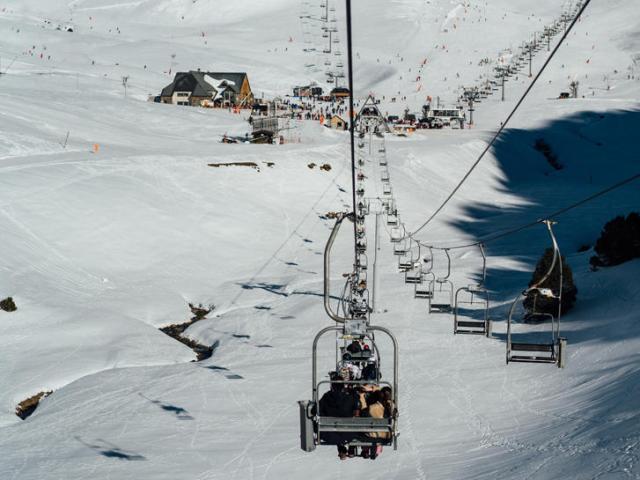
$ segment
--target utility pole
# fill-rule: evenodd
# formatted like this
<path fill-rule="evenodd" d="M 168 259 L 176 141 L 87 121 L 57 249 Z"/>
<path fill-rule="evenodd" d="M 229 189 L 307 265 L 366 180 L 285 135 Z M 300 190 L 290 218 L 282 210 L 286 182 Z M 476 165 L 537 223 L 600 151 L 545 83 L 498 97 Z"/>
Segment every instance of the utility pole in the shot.
<path fill-rule="evenodd" d="M 544 29 L 543 37 L 546 37 L 547 49 L 548 53 L 550 51 L 550 47 L 552 32 L 552 28 L 545 26 Z"/>
<path fill-rule="evenodd" d="M 505 85 L 507 72 L 507 68 L 504 66 L 497 66 L 496 69 L 498 77 L 501 79 L 501 101 L 505 102 Z"/>
<path fill-rule="evenodd" d="M 473 112 L 475 111 L 474 106 L 474 102 L 478 101 L 479 95 L 479 91 L 477 87 L 470 88 L 465 88 L 463 95 L 468 104 L 469 118 L 469 126 L 474 125 L 473 116 Z"/>
<path fill-rule="evenodd" d="M 123 76 L 122 79 L 122 84 L 124 88 L 124 93 L 125 99 L 127 96 L 127 85 L 129 78 L 129 76 Z"/>

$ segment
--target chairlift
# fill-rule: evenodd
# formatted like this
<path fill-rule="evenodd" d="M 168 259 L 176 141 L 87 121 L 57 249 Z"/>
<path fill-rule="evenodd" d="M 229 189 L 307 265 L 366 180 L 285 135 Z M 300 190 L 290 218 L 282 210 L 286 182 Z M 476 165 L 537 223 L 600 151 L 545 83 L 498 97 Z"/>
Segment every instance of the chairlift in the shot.
<path fill-rule="evenodd" d="M 483 244 L 478 244 L 483 261 L 482 270 L 482 276 L 479 283 L 477 284 L 459 288 L 455 294 L 454 319 L 454 334 L 461 334 L 490 335 L 489 306 L 489 296 L 488 289 L 484 286 L 486 279 L 486 256 Z M 469 314 L 477 313 L 481 313 L 481 318 L 470 318 L 463 320 L 459 318 L 461 314 L 462 309 Z"/>
<path fill-rule="evenodd" d="M 360 211 L 362 215 L 369 215 L 370 211 L 370 201 L 367 199 L 361 199 L 358 204 L 358 208 Z"/>
<path fill-rule="evenodd" d="M 431 295 L 428 299 L 428 309 L 429 313 L 449 313 L 452 309 L 454 298 L 454 288 L 453 284 L 449 279 L 451 272 L 451 258 L 449 253 L 449 249 L 443 249 L 447 258 L 447 272 L 445 276 L 441 277 L 437 277 L 429 282 Z"/>
<path fill-rule="evenodd" d="M 390 180 L 390 175 L 388 169 L 384 169 L 381 173 L 381 181 L 385 182 L 389 182 Z"/>
<path fill-rule="evenodd" d="M 396 216 L 396 220 L 397 218 L 397 209 L 394 198 L 384 198 L 386 199 L 382 199 L 382 203 L 387 215 Z"/>
<path fill-rule="evenodd" d="M 401 256 L 406 255 L 408 250 L 408 243 L 405 237 L 401 239 L 394 242 L 394 247 L 393 251 L 394 255 Z"/>
<path fill-rule="evenodd" d="M 356 240 L 356 252 L 360 254 L 365 253 L 366 253 L 367 245 L 366 236 L 364 237 Z"/>
<path fill-rule="evenodd" d="M 388 164 L 386 156 L 381 156 L 379 160 L 379 165 L 382 167 L 386 167 Z"/>
<path fill-rule="evenodd" d="M 429 257 L 422 258 L 422 264 L 420 268 L 423 280 L 427 276 L 429 281 L 425 283 L 423 282 L 415 284 L 414 293 L 414 298 L 431 298 L 431 287 L 430 285 L 431 281 L 435 280 L 435 275 L 432 270 L 433 270 L 433 249 L 429 246 Z"/>
<path fill-rule="evenodd" d="M 393 227 L 389 232 L 390 236 L 390 241 L 393 243 L 397 243 L 402 241 L 406 236 L 406 232 L 404 224 L 400 223 L 399 218 L 396 214 L 395 217 L 396 221 L 397 219 L 398 225 Z"/>
<path fill-rule="evenodd" d="M 405 254 L 398 257 L 398 267 L 400 271 L 405 273 L 409 270 L 413 268 L 417 260 L 420 256 L 420 244 L 409 237 L 409 247 Z M 417 254 L 415 257 L 413 253 L 414 250 L 413 246 L 417 244 Z"/>
<path fill-rule="evenodd" d="M 352 217 L 340 215 L 337 220 L 325 248 L 324 263 L 324 304 L 327 314 L 337 325 L 323 328 L 314 338 L 312 349 L 312 391 L 311 400 L 299 401 L 300 433 L 301 449 L 306 452 L 313 452 L 318 445 L 340 445 L 347 448 L 356 447 L 375 449 L 380 445 L 391 446 L 397 450 L 398 390 L 398 343 L 392 332 L 386 328 L 371 325 L 360 317 L 353 315 L 341 315 L 333 310 L 330 301 L 330 252 L 343 220 Z M 322 411 L 321 400 L 323 390 L 359 387 L 366 385 L 390 387 L 394 409 L 391 416 L 383 418 L 361 417 L 336 417 L 324 415 Z M 327 379 L 318 379 L 318 345 L 321 338 L 331 332 L 335 332 L 339 341 L 336 345 L 336 363 L 335 372 L 339 372 L 346 365 L 357 363 L 363 364 L 372 362 L 375 366 L 374 378 L 356 379 L 331 376 Z M 380 352 L 375 339 L 375 333 L 384 334 L 390 339 L 393 347 L 393 382 L 382 381 L 380 369 Z M 355 341 L 370 347 L 367 351 L 353 351 L 347 347 Z M 360 298 L 364 302 L 368 301 L 368 292 Z"/>
<path fill-rule="evenodd" d="M 423 280 L 422 271 L 421 252 L 421 244 L 417 241 L 412 242 L 417 245 L 417 250 L 416 248 L 414 257 L 414 249 L 410 248 L 410 263 L 409 268 L 405 269 L 405 284 L 421 284 Z"/>
<path fill-rule="evenodd" d="M 383 195 L 386 196 L 391 196 L 392 194 L 392 189 L 390 184 L 388 183 L 384 183 L 383 186 Z"/>
<path fill-rule="evenodd" d="M 387 225 L 390 226 L 398 226 L 398 218 L 396 214 L 387 214 Z M 393 235 L 392 233 L 392 237 L 393 239 Z"/>
<path fill-rule="evenodd" d="M 562 261 L 559 247 L 552 228 L 553 222 L 549 220 L 544 220 L 551 240 L 553 251 L 553 258 L 548 270 L 540 280 L 525 290 L 515 298 L 510 308 L 507 323 L 506 362 L 543 363 L 555 364 L 560 368 L 565 367 L 567 340 L 560 336 L 560 324 L 563 280 Z M 514 318 L 516 307 L 526 298 L 531 295 L 534 297 L 533 313 L 523 315 L 523 323 L 536 324 L 538 327 L 537 331 L 514 335 L 512 331 L 515 323 Z M 536 300 L 541 297 L 557 301 L 558 307 L 556 314 L 536 312 Z M 557 266 L 558 270 L 558 294 L 554 293 L 553 289 L 540 287 L 544 282 L 550 278 Z M 547 319 L 550 323 L 550 333 L 544 325 Z M 541 327 L 548 331 L 540 331 Z"/>
<path fill-rule="evenodd" d="M 367 269 L 368 271 L 368 259 L 367 254 L 363 253 L 359 255 L 358 260 L 358 264 L 362 270 L 366 271 Z"/>

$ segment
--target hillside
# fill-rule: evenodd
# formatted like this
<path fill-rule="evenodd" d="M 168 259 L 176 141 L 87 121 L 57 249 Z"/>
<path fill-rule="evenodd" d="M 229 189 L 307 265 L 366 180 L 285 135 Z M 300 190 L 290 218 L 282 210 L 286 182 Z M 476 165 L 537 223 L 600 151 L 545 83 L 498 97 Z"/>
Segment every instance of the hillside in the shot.
<path fill-rule="evenodd" d="M 295 85 L 324 80 L 323 74 L 305 69 L 299 1 L 136 0 L 5 0 L 0 6 L 0 131 L 0 297 L 13 296 L 19 309 L 0 316 L 0 479 L 100 479 L 331 478 L 464 479 L 639 478 L 640 327 L 637 260 L 596 272 L 589 271 L 589 251 L 606 220 L 640 206 L 640 186 L 635 183 L 559 217 L 556 232 L 579 289 L 578 304 L 561 325 L 569 344 L 568 366 L 561 370 L 548 365 L 505 365 L 504 320 L 509 301 L 524 288 L 548 240 L 542 226 L 488 245 L 488 279 L 496 339 L 453 336 L 451 316 L 430 314 L 402 279 L 385 230 L 380 233 L 376 306 L 371 322 L 392 328 L 400 343 L 399 451 L 386 450 L 376 462 L 355 459 L 339 463 L 333 447 L 306 454 L 299 449 L 297 400 L 310 398 L 311 341 L 317 331 L 330 324 L 322 307 L 322 253 L 333 222 L 325 214 L 350 208 L 351 184 L 346 135 L 310 122 L 295 122 L 294 142 L 284 145 L 220 144 L 222 135 L 245 135 L 247 115 L 146 102 L 172 80 L 174 72 L 192 69 L 248 71 L 256 95 L 283 96 Z M 640 123 L 640 61 L 639 4 L 634 0 L 612 0 L 591 5 L 499 142 L 443 213 L 420 237 L 437 245 L 458 244 L 540 218 L 639 171 L 635 133 Z M 499 58 L 560 14 L 569 2 L 539 1 L 355 0 L 356 97 L 375 92 L 389 113 L 420 109 L 428 94 L 454 104 L 460 85 L 470 85 L 489 72 L 478 60 Z M 394 192 L 400 212 L 410 232 L 423 222 L 461 178 L 531 80 L 522 75 L 509 81 L 505 103 L 496 94 L 478 106 L 475 129 L 431 130 L 385 140 Z M 213 347 L 213 357 L 198 363 L 192 350 L 158 330 L 193 317 L 189 305 L 215 306 L 212 313 L 186 330 L 187 338 Z M 455 287 L 475 281 L 482 265 L 476 250 L 459 250 L 452 256 Z M 334 283 L 351 268 L 352 245 L 344 231 L 335 250 Z M 54 391 L 26 421 L 14 415 L 17 403 L 45 389 Z M 532 146 L 541 137 L 552 147 L 563 168 L 555 171 Z M 367 196 L 381 196 L 379 165 L 367 161 Z M 574 78 L 581 82 L 580 99 L 556 100 Z M 321 357 L 328 365 L 335 351 L 328 340 Z M 255 166 L 210 167 L 229 162 L 254 162 Z M 533 67 L 539 69 L 547 52 L 537 54 Z M 444 272 L 443 258 L 435 258 L 435 269 Z M 373 215 L 368 221 L 368 233 L 375 232 Z M 121 77 L 129 76 L 126 98 Z"/>

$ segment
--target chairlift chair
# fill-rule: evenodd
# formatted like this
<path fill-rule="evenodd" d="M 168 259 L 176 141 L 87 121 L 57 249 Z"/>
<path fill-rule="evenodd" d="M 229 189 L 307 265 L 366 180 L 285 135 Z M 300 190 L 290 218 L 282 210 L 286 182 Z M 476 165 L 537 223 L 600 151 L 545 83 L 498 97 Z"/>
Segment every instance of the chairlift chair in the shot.
<path fill-rule="evenodd" d="M 421 262 L 415 262 L 409 270 L 405 270 L 405 284 L 419 285 L 423 283 L 423 279 L 422 266 Z"/>
<path fill-rule="evenodd" d="M 381 174 L 381 181 L 384 182 L 388 182 L 390 181 L 390 177 L 388 169 L 384 169 Z"/>
<path fill-rule="evenodd" d="M 410 249 L 409 247 L 404 253 L 404 254 L 398 256 L 398 268 L 400 272 L 405 272 L 413 267 L 413 264 L 411 260 Z"/>
<path fill-rule="evenodd" d="M 400 271 L 405 272 L 405 284 L 406 282 L 406 274 L 408 270 L 412 269 L 417 261 L 420 257 L 420 244 L 414 241 L 413 238 L 409 237 L 409 247 L 407 252 L 405 255 L 399 256 L 398 261 L 398 266 Z M 414 244 L 418 245 L 417 246 L 417 255 L 414 256 Z"/>
<path fill-rule="evenodd" d="M 479 248 L 483 259 L 482 274 L 481 280 L 478 284 L 466 286 L 458 289 L 455 294 L 454 319 L 454 334 L 467 334 L 484 335 L 489 336 L 490 332 L 489 309 L 489 296 L 488 289 L 484 286 L 486 279 L 486 256 L 483 245 L 479 243 Z M 482 312 L 482 318 L 474 318 L 460 319 L 461 311 L 463 308 L 471 313 L 476 312 Z"/>
<path fill-rule="evenodd" d="M 422 264 L 420 268 L 423 280 L 428 278 L 427 282 L 416 283 L 414 289 L 414 298 L 431 298 L 431 287 L 430 282 L 435 280 L 435 275 L 432 270 L 433 270 L 433 249 L 429 246 L 429 257 L 422 258 Z M 429 267 L 425 267 L 426 264 Z"/>
<path fill-rule="evenodd" d="M 428 299 L 428 309 L 429 313 L 447 313 L 451 312 L 454 300 L 454 288 L 453 284 L 449 279 L 451 272 L 451 258 L 448 249 L 444 249 L 447 259 L 447 274 L 443 277 L 437 277 L 429 282 L 431 295 Z"/>
<path fill-rule="evenodd" d="M 388 214 L 387 217 L 387 225 L 390 226 L 398 226 L 398 219 L 397 215 L 393 214 Z"/>
<path fill-rule="evenodd" d="M 410 248 L 410 260 L 411 264 L 409 268 L 405 269 L 405 284 L 420 284 L 423 282 L 423 278 L 421 256 L 421 246 L 419 242 L 415 241 L 413 243 L 417 244 L 417 249 L 414 257 L 414 249 Z"/>
<path fill-rule="evenodd" d="M 365 271 L 369 270 L 368 269 L 368 259 L 367 254 L 363 253 L 359 255 L 358 260 L 358 264 L 361 269 Z"/>
<path fill-rule="evenodd" d="M 366 236 L 362 238 L 357 240 L 356 243 L 356 252 L 362 254 L 362 253 L 366 253 L 367 247 Z"/>
<path fill-rule="evenodd" d="M 555 364 L 560 368 L 565 367 L 567 340 L 560 336 L 560 325 L 563 281 L 562 260 L 558 244 L 552 228 L 553 222 L 545 219 L 545 224 L 551 239 L 553 251 L 553 258 L 548 270 L 540 280 L 517 296 L 513 302 L 509 311 L 507 323 L 506 363 L 516 362 L 531 363 L 544 363 Z M 529 294 L 534 296 L 534 310 L 532 315 L 525 315 L 522 319 L 539 322 L 539 326 L 543 326 L 540 322 L 546 319 L 550 320 L 550 332 L 529 332 L 529 339 L 525 335 L 523 340 L 514 341 L 513 326 L 515 325 L 514 316 L 516 308 Z M 539 297 L 557 300 L 558 308 L 556 314 L 544 313 L 539 313 L 535 311 L 536 300 Z M 556 266 L 558 267 L 558 294 L 554 293 L 553 289 L 540 287 L 544 282 L 551 277 Z M 546 341 L 538 341 L 543 336 L 549 340 Z"/>
<path fill-rule="evenodd" d="M 390 235 L 390 240 L 392 243 L 396 243 L 400 242 L 404 240 L 406 235 L 406 231 L 403 224 L 400 223 L 397 215 L 394 215 L 396 222 L 397 220 L 397 225 L 392 228 L 389 233 Z"/>
<path fill-rule="evenodd" d="M 337 325 L 324 328 L 314 338 L 312 349 L 312 391 L 311 400 L 299 401 L 300 433 L 301 449 L 306 452 L 313 452 L 318 445 L 342 445 L 346 447 L 365 447 L 374 449 L 381 445 L 387 445 L 397 449 L 398 426 L 398 343 L 392 332 L 384 327 L 373 326 L 360 318 L 340 315 L 333 310 L 330 301 L 330 252 L 343 220 L 350 216 L 339 216 L 325 248 L 324 263 L 324 303 L 325 309 L 331 320 L 335 321 Z M 321 338 L 329 332 L 335 332 L 344 343 L 355 340 L 369 342 L 375 354 L 376 367 L 375 378 L 363 380 L 342 380 L 335 377 L 327 379 L 318 379 L 318 345 Z M 391 389 L 394 411 L 390 417 L 381 418 L 361 417 L 330 417 L 322 415 L 320 408 L 321 391 L 326 388 L 335 388 L 339 383 L 343 388 L 366 385 L 387 386 Z M 384 334 L 390 339 L 393 347 L 393 382 L 382 381 L 380 371 L 380 352 L 376 344 L 375 333 Z M 353 361 L 353 356 L 359 354 L 349 352 L 348 357 L 346 348 L 336 345 L 336 368 L 337 372 L 344 361 Z M 371 353 L 365 357 L 361 354 L 355 361 L 370 361 Z"/>
<path fill-rule="evenodd" d="M 383 192 L 382 192 L 384 196 L 391 196 L 392 194 L 392 189 L 390 184 L 388 183 L 384 183 L 383 186 Z"/>
<path fill-rule="evenodd" d="M 394 198 L 386 198 L 382 200 L 383 204 L 383 206 L 387 215 L 397 216 L 397 209 Z"/>
<path fill-rule="evenodd" d="M 403 256 L 407 254 L 408 250 L 408 243 L 405 238 L 400 239 L 402 240 L 398 240 L 394 243 L 394 247 L 393 251 L 394 255 L 401 256 Z"/>
<path fill-rule="evenodd" d="M 370 312 L 369 301 L 369 292 L 367 288 L 357 298 L 353 297 L 350 306 L 350 312 L 353 317 L 363 318 L 367 318 Z"/>

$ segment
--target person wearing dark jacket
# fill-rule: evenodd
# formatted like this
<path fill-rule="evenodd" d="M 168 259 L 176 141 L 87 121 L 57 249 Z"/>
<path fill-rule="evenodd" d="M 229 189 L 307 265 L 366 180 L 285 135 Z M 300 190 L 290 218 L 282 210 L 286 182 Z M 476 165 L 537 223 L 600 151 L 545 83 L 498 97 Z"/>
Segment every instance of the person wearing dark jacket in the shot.
<path fill-rule="evenodd" d="M 344 388 L 344 384 L 340 383 L 332 383 L 330 390 L 323 395 L 319 402 L 319 415 L 325 417 L 353 417 L 359 415 L 359 403 L 357 398 L 351 391 Z M 328 443 L 337 445 L 339 458 L 344 461 L 348 456 L 348 450 L 346 446 L 349 439 L 342 434 L 333 432 L 327 432 L 322 434 L 322 439 Z M 334 375 L 331 380 L 342 380 L 340 376 Z"/>

